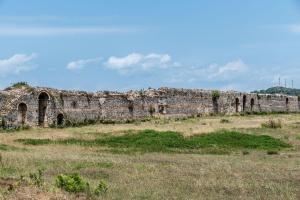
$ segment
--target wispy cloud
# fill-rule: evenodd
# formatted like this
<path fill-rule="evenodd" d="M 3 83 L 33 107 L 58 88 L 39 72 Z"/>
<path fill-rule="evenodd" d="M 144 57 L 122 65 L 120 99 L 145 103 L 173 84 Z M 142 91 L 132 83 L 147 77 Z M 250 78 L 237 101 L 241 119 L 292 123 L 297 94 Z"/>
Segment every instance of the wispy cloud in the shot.
<path fill-rule="evenodd" d="M 296 33 L 300 33 L 300 24 L 292 24 L 294 25 L 290 25 L 286 26 L 289 32 Z"/>
<path fill-rule="evenodd" d="M 97 64 L 103 59 L 100 57 L 96 58 L 88 59 L 84 59 L 73 61 L 72 61 L 67 65 L 67 69 L 72 70 L 77 70 L 85 68 L 91 65 Z"/>
<path fill-rule="evenodd" d="M 0 75 L 3 76 L 4 76 L 8 74 L 17 74 L 23 71 L 27 71 L 33 69 L 35 65 L 30 62 L 37 57 L 37 54 L 34 53 L 30 55 L 22 54 L 16 54 L 9 58 L 5 59 L 0 59 Z"/>
<path fill-rule="evenodd" d="M 0 26 L 0 36 L 54 36 L 69 35 L 90 34 L 118 34 L 131 33 L 139 31 L 139 30 L 134 28 L 112 27 L 31 27 L 33 26 L 25 27 L 18 27 L 4 26 Z"/>
<path fill-rule="evenodd" d="M 248 67 L 241 59 L 231 61 L 223 65 L 215 64 L 211 64 L 207 66 L 203 66 L 197 67 L 198 66 L 187 67 L 189 66 L 182 67 L 171 73 L 170 77 L 169 82 L 195 82 L 198 80 L 202 80 L 211 81 L 216 80 L 221 81 L 234 79 L 235 77 L 239 76 L 247 71 Z"/>
<path fill-rule="evenodd" d="M 167 68 L 174 65 L 172 62 L 171 56 L 168 54 L 161 54 L 153 53 L 145 55 L 140 53 L 133 53 L 123 57 L 119 57 L 113 56 L 109 57 L 105 64 L 104 64 L 107 68 L 111 69 L 116 70 L 123 73 L 135 71 L 145 71 L 150 70 L 154 68 Z"/>

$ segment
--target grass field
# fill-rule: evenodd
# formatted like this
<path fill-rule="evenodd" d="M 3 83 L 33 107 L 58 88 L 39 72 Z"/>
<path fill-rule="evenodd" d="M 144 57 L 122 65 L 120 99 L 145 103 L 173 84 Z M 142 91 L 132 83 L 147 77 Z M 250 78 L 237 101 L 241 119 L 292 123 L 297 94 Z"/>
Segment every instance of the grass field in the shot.
<path fill-rule="evenodd" d="M 145 122 L 135 122 L 131 124 L 98 124 L 74 128 L 56 129 L 33 129 L 15 132 L 0 130 L 0 199 L 273 199 L 300 199 L 300 115 L 296 114 L 283 115 L 212 117 L 181 119 L 155 119 Z M 58 187 L 57 178 L 60 174 L 66 175 L 77 174 L 82 180 L 82 186 L 88 181 L 90 189 L 79 192 L 67 192 L 66 187 Z M 270 119 L 281 120 L 282 128 L 269 128 L 261 125 Z M 106 189 L 99 193 L 94 192 L 100 182 L 104 184 Z"/>

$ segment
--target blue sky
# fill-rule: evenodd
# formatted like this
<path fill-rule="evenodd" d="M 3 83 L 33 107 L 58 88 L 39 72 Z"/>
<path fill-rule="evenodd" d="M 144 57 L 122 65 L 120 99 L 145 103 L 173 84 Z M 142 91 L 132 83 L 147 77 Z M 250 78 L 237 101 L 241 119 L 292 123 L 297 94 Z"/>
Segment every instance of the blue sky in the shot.
<path fill-rule="evenodd" d="M 300 3 L 295 0 L 253 0 L 249 1 L 233 0 L 189 0 L 185 1 L 165 0 L 125 0 L 92 0 L 86 1 L 62 0 L 0 0 L 0 88 L 4 88 L 17 81 L 26 81 L 33 85 L 50 87 L 93 91 L 104 90 L 118 90 L 123 91 L 133 89 L 168 87 L 214 89 L 248 91 L 265 88 L 278 84 L 278 79 L 280 76 L 283 84 L 286 78 L 288 87 L 294 79 L 294 87 L 300 87 Z"/>

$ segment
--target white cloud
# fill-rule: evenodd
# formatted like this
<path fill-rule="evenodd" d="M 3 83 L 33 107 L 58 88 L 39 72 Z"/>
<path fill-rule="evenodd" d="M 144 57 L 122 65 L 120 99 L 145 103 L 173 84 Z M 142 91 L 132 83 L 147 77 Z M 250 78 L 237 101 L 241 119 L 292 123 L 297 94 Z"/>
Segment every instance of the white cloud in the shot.
<path fill-rule="evenodd" d="M 220 75 L 230 72 L 234 73 L 235 72 L 240 72 L 245 70 L 246 68 L 247 70 L 247 66 L 240 58 L 239 60 L 233 61 L 228 63 L 223 66 L 219 67 L 218 74 Z"/>
<path fill-rule="evenodd" d="M 115 27 L 24 27 L 20 26 L 16 27 L 12 27 L 0 26 L 0 36 L 55 36 L 68 35 L 89 34 L 112 34 L 129 33 L 139 31 L 136 29 L 129 28 Z"/>
<path fill-rule="evenodd" d="M 239 76 L 247 71 L 248 67 L 241 59 L 237 59 L 239 60 L 232 61 L 225 64 L 224 65 L 212 64 L 205 67 L 194 67 L 196 66 L 189 67 L 181 67 L 176 70 L 177 71 L 171 72 L 171 77 L 168 82 L 195 82 L 200 80 L 203 81 L 220 81 L 231 80 Z"/>
<path fill-rule="evenodd" d="M 37 57 L 37 54 L 34 54 L 34 53 L 30 55 L 22 54 L 16 54 L 11 57 L 7 59 L 0 59 L 0 75 L 5 76 L 3 75 L 11 74 L 9 73 L 17 74 L 23 71 L 27 71 L 33 69 L 34 67 L 34 65 L 30 62 Z"/>
<path fill-rule="evenodd" d="M 170 61 L 172 60 L 170 55 L 166 54 L 158 54 L 154 53 L 146 55 L 145 55 L 138 53 L 133 53 L 123 57 L 119 57 L 111 56 L 107 61 L 105 64 L 106 67 L 112 69 L 117 70 L 121 72 L 135 71 L 142 70 L 149 70 L 155 68 L 167 68 L 174 65 L 175 64 Z"/>
<path fill-rule="evenodd" d="M 98 57 L 100 58 L 84 59 L 75 61 L 71 61 L 69 64 L 68 62 L 67 69 L 71 70 L 75 70 L 82 69 L 90 65 L 99 63 L 102 59 L 102 58 Z"/>
<path fill-rule="evenodd" d="M 287 27 L 289 32 L 296 33 L 300 33 L 300 24 L 294 24 L 292 25 L 288 25 Z"/>

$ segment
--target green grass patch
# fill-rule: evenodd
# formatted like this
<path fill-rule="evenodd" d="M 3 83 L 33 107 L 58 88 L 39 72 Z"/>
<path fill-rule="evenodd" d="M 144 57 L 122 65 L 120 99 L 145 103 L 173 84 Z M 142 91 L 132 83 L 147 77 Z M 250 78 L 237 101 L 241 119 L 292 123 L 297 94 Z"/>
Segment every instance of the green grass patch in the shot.
<path fill-rule="evenodd" d="M 274 150 L 291 147 L 290 145 L 278 139 L 265 135 L 255 135 L 237 132 L 238 131 L 228 131 L 224 130 L 212 133 L 194 136 L 186 138 L 180 133 L 170 131 L 162 132 L 151 130 L 144 130 L 136 133 L 130 132 L 121 136 L 108 136 L 92 140 L 86 140 L 73 138 L 60 140 L 40 139 L 21 139 L 16 140 L 26 145 L 40 145 L 53 144 L 68 145 L 91 146 L 104 146 L 109 147 L 114 151 L 127 150 L 142 152 L 173 152 L 188 151 L 208 149 L 210 153 L 218 150 L 217 152 L 222 152 L 223 149 L 227 150 L 244 149 Z"/>
<path fill-rule="evenodd" d="M 7 151 L 18 150 L 18 148 L 16 147 L 11 146 L 3 144 L 0 144 L 0 151 Z"/>

